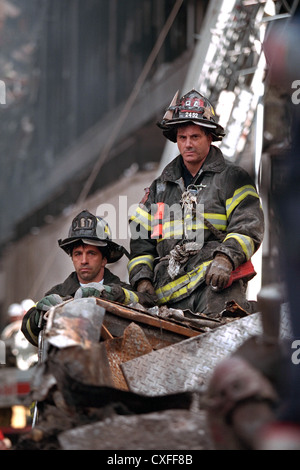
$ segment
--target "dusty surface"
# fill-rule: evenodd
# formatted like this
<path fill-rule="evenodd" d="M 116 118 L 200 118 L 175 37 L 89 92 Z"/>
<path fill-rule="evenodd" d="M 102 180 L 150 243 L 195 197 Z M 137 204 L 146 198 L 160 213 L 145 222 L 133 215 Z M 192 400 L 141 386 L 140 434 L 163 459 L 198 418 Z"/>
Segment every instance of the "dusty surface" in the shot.
<path fill-rule="evenodd" d="M 159 413 L 151 413 L 142 415 L 126 416 L 116 416 L 94 424 L 80 427 L 61 433 L 58 440 L 62 449 L 67 450 L 204 450 L 212 448 L 206 428 L 205 417 L 205 413 L 201 411 L 194 413 L 190 411 L 180 410 L 169 410 Z"/>
<path fill-rule="evenodd" d="M 70 418 L 62 417 L 63 413 L 54 411 L 51 418 L 37 426 L 28 433 L 21 436 L 13 450 L 149 450 L 183 450 L 213 450 L 213 446 L 207 429 L 206 414 L 205 410 L 167 410 L 142 414 L 118 415 L 107 408 L 97 412 L 93 415 L 77 416 L 75 422 Z"/>

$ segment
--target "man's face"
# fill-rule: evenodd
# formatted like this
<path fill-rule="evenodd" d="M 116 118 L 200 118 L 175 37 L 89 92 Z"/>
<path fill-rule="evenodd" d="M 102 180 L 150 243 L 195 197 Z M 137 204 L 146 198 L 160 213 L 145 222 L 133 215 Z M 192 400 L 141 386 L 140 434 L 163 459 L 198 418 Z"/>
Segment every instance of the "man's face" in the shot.
<path fill-rule="evenodd" d="M 188 169 L 192 168 L 199 169 L 209 152 L 212 139 L 211 134 L 206 135 L 203 129 L 199 126 L 195 124 L 191 124 L 183 127 L 178 127 L 177 134 L 177 143 L 179 151 L 183 158 L 184 162 Z"/>
<path fill-rule="evenodd" d="M 73 249 L 72 254 L 72 261 L 80 283 L 98 282 L 102 280 L 104 275 L 104 268 L 107 262 L 107 260 L 102 254 L 98 247 L 92 245 L 88 245 L 84 244 L 84 245 L 77 246 Z"/>

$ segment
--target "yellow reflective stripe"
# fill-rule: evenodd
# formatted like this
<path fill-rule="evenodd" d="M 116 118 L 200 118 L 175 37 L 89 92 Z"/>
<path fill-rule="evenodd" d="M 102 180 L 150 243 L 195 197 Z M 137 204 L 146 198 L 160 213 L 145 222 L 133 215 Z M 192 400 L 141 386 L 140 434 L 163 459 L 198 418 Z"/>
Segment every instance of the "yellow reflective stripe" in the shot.
<path fill-rule="evenodd" d="M 177 220 L 164 222 L 163 227 L 163 237 L 162 239 L 170 238 L 181 239 L 183 234 L 183 221 L 180 219 Z M 157 241 L 161 241 L 161 238 L 160 240 Z"/>
<path fill-rule="evenodd" d="M 193 218 L 193 224 L 192 222 L 192 214 L 186 214 L 185 219 L 167 220 L 163 220 L 163 237 L 157 240 L 159 242 L 165 239 L 171 238 L 174 239 L 179 239 L 183 236 L 184 230 L 183 231 L 184 224 L 190 224 L 189 229 L 193 231 L 203 229 L 208 230 L 201 220 Z M 161 223 L 160 221 L 154 219 L 152 215 L 140 207 L 138 207 L 135 214 L 130 218 L 130 222 L 133 222 L 138 225 L 139 224 L 149 232 L 157 225 Z M 211 213 L 204 213 L 204 217 L 219 230 L 226 230 L 227 224 L 227 218 L 225 214 Z"/>
<path fill-rule="evenodd" d="M 134 222 L 134 223 L 142 225 L 146 230 L 150 231 L 152 227 L 152 225 L 151 227 L 153 217 L 146 211 L 140 207 L 138 207 L 134 215 L 130 218 L 130 222 Z"/>
<path fill-rule="evenodd" d="M 174 301 L 183 295 L 187 294 L 189 291 L 193 291 L 195 287 L 205 276 L 207 266 L 211 263 L 211 259 L 210 261 L 205 262 L 193 270 L 181 277 L 175 280 L 156 290 L 156 294 L 158 298 L 158 303 L 162 304 L 170 301 Z"/>
<path fill-rule="evenodd" d="M 201 215 L 211 223 L 217 228 L 221 228 L 226 229 L 227 225 L 227 219 L 226 214 L 212 213 L 204 213 Z M 194 226 L 197 228 L 203 228 L 207 229 L 205 222 L 203 225 L 203 221 L 194 216 L 193 221 L 194 219 L 194 223 L 198 224 Z M 187 214 L 187 215 L 184 220 L 187 220 L 191 218 L 191 214 Z"/>
<path fill-rule="evenodd" d="M 125 297 L 124 301 L 124 305 L 128 305 L 133 303 L 134 304 L 138 303 L 139 301 L 138 295 L 136 294 L 132 291 L 130 291 L 124 288 L 121 289 L 124 291 Z"/>
<path fill-rule="evenodd" d="M 236 190 L 232 198 L 227 199 L 226 202 L 226 207 L 227 217 L 229 217 L 231 213 L 239 203 L 249 195 L 254 197 L 259 198 L 259 197 L 255 189 L 252 185 L 246 185 Z"/>
<path fill-rule="evenodd" d="M 254 252 L 255 246 L 254 248 L 254 243 L 251 237 L 244 235 L 236 233 L 229 233 L 225 238 L 223 242 L 224 242 L 229 239 L 232 238 L 236 239 L 237 241 L 241 246 L 246 256 L 247 260 L 249 260 L 253 254 Z"/>
<path fill-rule="evenodd" d="M 133 258 L 131 261 L 129 261 L 127 266 L 128 270 L 129 274 L 130 273 L 134 267 L 141 264 L 145 264 L 152 270 L 153 270 L 154 258 L 152 255 L 144 255 Z"/>
<path fill-rule="evenodd" d="M 32 339 L 35 343 L 37 346 L 38 342 L 38 338 L 32 331 L 30 325 L 30 319 L 28 319 L 26 325 L 26 329 Z"/>
<path fill-rule="evenodd" d="M 179 239 L 183 236 L 184 230 L 183 231 L 184 222 L 181 218 L 177 220 L 164 222 L 163 227 L 163 237 L 156 242 L 160 243 L 162 240 L 170 238 L 175 239 Z M 214 225 L 216 229 L 225 231 L 227 227 L 227 218 L 225 214 L 204 213 L 204 216 L 208 221 Z M 185 219 L 190 224 L 189 229 L 193 231 L 202 229 L 209 230 L 203 223 L 202 221 L 196 220 L 194 219 L 192 225 L 190 220 L 192 216 L 188 214 Z"/>
<path fill-rule="evenodd" d="M 204 217 L 212 224 L 219 230 L 226 230 L 227 226 L 227 218 L 226 214 L 208 213 L 204 213 Z M 207 228 L 205 225 L 205 229 Z"/>

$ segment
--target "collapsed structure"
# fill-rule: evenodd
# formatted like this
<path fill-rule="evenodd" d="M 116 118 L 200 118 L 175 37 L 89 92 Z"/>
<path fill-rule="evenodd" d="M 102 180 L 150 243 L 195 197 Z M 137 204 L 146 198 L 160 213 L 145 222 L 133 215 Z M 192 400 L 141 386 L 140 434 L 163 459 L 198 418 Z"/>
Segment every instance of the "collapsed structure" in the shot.
<path fill-rule="evenodd" d="M 39 364 L 28 370 L 27 379 L 29 384 L 25 393 L 6 396 L 6 405 L 18 402 L 28 406 L 34 402 L 33 427 L 23 431 L 16 441 L 14 449 L 46 450 L 51 449 L 106 449 L 149 450 L 160 449 L 195 450 L 214 449 L 217 443 L 216 427 L 233 448 L 251 448 L 253 436 L 253 422 L 257 427 L 262 421 L 272 419 L 279 399 L 278 388 L 280 365 L 284 359 L 282 340 L 290 334 L 288 317 L 276 286 L 261 295 L 260 305 L 264 308 L 264 314 L 246 314 L 236 305 L 228 305 L 218 318 L 210 319 L 194 314 L 189 318 L 180 311 L 165 308 L 148 310 L 138 307 L 128 307 L 101 299 L 91 298 L 69 300 L 49 310 L 46 328 L 40 333 Z M 253 376 L 237 394 L 224 401 L 224 391 L 217 393 L 210 381 L 215 367 L 232 354 L 238 358 L 252 362 Z M 241 445 L 235 429 L 230 424 L 226 430 L 220 415 L 220 409 L 227 413 L 246 401 L 251 403 L 251 418 L 242 421 L 247 439 Z M 1 383 L 1 404 L 4 399 L 4 387 Z M 257 338 L 261 339 L 261 347 L 257 348 Z M 262 403 L 267 413 L 261 414 Z M 277 317 L 276 327 L 274 323 L 274 313 Z M 232 374 L 231 380 L 236 381 L 237 377 Z M 260 387 L 264 379 L 267 385 Z M 18 384 L 23 380 L 19 375 Z"/>

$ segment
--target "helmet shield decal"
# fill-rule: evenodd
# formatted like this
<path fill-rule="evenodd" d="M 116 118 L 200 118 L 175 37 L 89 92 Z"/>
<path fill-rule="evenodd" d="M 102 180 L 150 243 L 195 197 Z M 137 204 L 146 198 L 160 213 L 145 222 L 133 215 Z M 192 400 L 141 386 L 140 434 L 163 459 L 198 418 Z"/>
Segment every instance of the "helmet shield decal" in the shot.
<path fill-rule="evenodd" d="M 90 236 L 96 236 L 97 221 L 96 217 L 92 214 L 87 211 L 83 211 L 75 217 L 72 222 L 69 232 L 68 237 L 80 237 L 81 235 L 85 237 Z"/>
<path fill-rule="evenodd" d="M 183 118 L 206 119 L 214 121 L 215 117 L 215 113 L 213 108 L 208 101 L 201 95 L 193 91 L 181 98 L 180 102 L 180 106 L 178 106 L 178 118 Z"/>
<path fill-rule="evenodd" d="M 111 232 L 108 223 L 100 217 L 96 217 L 88 211 L 84 210 L 73 219 L 68 235 L 68 238 L 58 241 L 59 246 L 69 255 L 72 253 L 72 249 L 75 243 L 81 242 L 86 244 L 90 244 L 96 246 L 105 248 L 105 257 L 107 258 L 108 264 L 119 260 L 125 252 L 121 246 L 111 240 Z"/>

